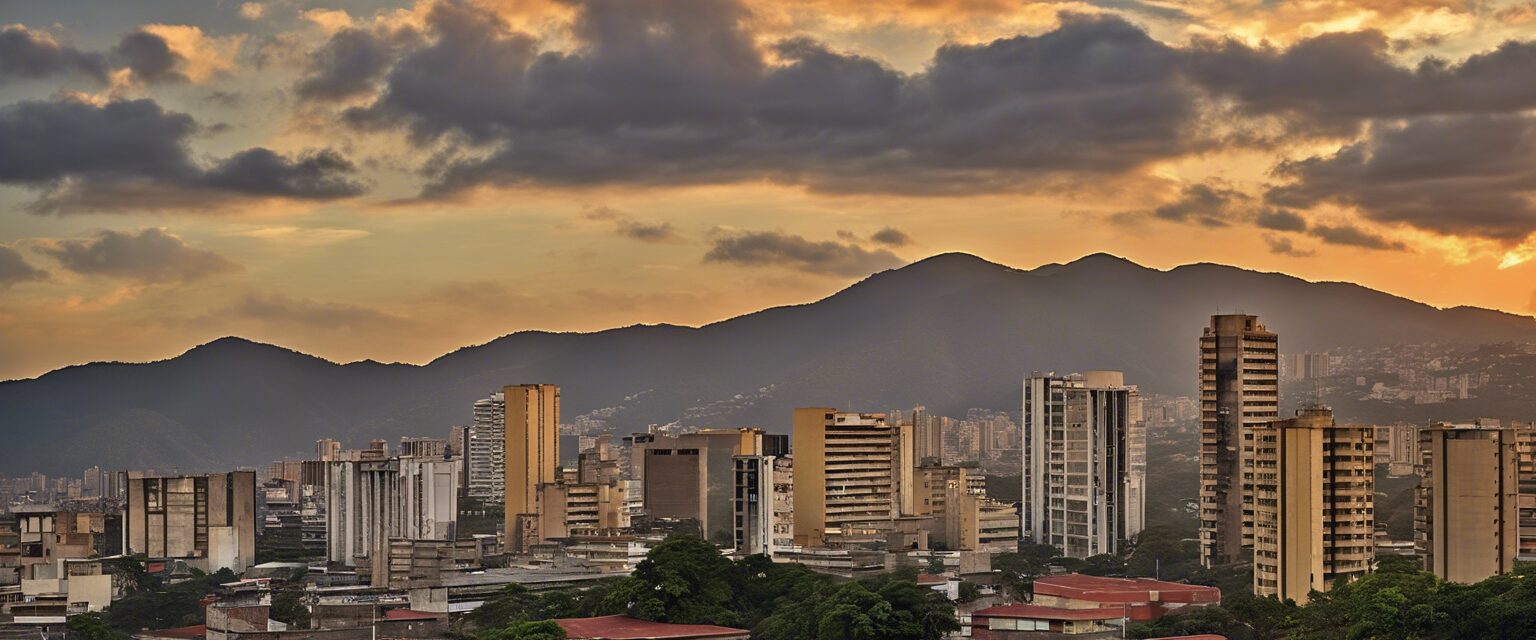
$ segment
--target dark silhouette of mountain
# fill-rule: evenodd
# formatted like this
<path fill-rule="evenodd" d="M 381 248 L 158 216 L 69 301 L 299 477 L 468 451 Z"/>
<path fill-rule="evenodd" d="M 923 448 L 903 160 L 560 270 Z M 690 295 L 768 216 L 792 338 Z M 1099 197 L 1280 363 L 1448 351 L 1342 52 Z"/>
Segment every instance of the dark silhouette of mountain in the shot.
<path fill-rule="evenodd" d="M 1021 377 L 1032 370 L 1123 369 L 1128 379 L 1152 393 L 1191 394 L 1196 380 L 1196 339 L 1213 312 L 1251 312 L 1280 335 L 1282 352 L 1401 343 L 1536 341 L 1536 319 L 1476 308 L 1440 309 L 1348 283 L 1318 282 L 1212 264 L 1194 264 L 1160 272 L 1105 253 L 1030 270 L 1014 269 L 953 252 L 875 275 L 812 304 L 773 308 L 701 327 L 633 326 L 586 334 L 524 331 L 450 353 L 428 364 L 334 363 L 279 347 L 233 338 L 220 339 L 164 361 L 142 364 L 102 363 L 68 367 L 34 379 L 0 383 L 0 471 L 74 474 L 84 467 L 214 469 L 308 455 L 318 437 L 336 437 L 353 446 L 371 437 L 444 436 L 451 425 L 470 423 L 472 402 L 507 383 L 548 382 L 562 385 L 565 420 L 596 409 L 613 408 L 609 424 L 622 432 L 673 421 L 702 426 L 758 425 L 783 433 L 794 406 L 821 405 L 880 411 L 922 404 L 939 413 L 958 414 L 973 406 L 1018 411 Z"/>

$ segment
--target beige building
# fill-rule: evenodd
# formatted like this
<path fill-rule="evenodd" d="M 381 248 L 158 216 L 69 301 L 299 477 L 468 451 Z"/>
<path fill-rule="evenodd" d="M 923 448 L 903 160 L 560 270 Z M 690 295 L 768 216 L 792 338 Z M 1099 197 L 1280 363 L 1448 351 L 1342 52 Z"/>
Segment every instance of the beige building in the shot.
<path fill-rule="evenodd" d="M 520 534 L 522 524 L 530 521 L 517 517 L 522 514 L 536 515 L 539 511 L 539 485 L 558 482 L 560 478 L 559 430 L 560 404 L 560 389 L 550 384 L 522 384 L 503 387 L 504 400 L 505 528 L 509 540 L 519 540 L 528 537 Z"/>
<path fill-rule="evenodd" d="M 909 470 L 903 470 L 897 462 L 903 448 L 900 428 L 887 422 L 885 414 L 846 412 L 831 408 L 796 408 L 793 415 L 792 449 L 795 461 L 793 498 L 794 502 L 794 543 L 808 547 L 882 541 L 899 511 L 898 489 L 905 483 L 910 486 Z"/>
<path fill-rule="evenodd" d="M 1512 570 L 1519 549 L 1518 482 L 1515 430 L 1491 426 L 1440 424 L 1420 431 L 1420 447 L 1422 451 L 1421 480 L 1415 507 L 1415 543 L 1427 570 L 1450 582 L 1472 583 Z"/>
<path fill-rule="evenodd" d="M 1199 514 L 1202 564 L 1208 567 L 1245 562 L 1253 545 L 1253 512 L 1248 507 L 1253 487 L 1253 429 L 1278 419 L 1278 337 L 1251 315 L 1214 315 L 1200 339 L 1200 382 L 1201 428 Z"/>
<path fill-rule="evenodd" d="M 1519 557 L 1523 560 L 1536 560 L 1536 424 L 1516 421 L 1511 424 L 1516 434 L 1516 456 L 1519 491 L 1518 501 L 1520 538 Z"/>
<path fill-rule="evenodd" d="M 1254 452 L 1253 526 L 1254 532 L 1254 594 L 1306 602 L 1311 591 L 1326 592 L 1338 577 L 1358 578 L 1369 571 L 1374 559 L 1374 428 L 1367 426 L 1335 424 L 1330 408 L 1301 409 L 1296 417 L 1253 428 Z"/>
<path fill-rule="evenodd" d="M 951 466 L 923 466 L 915 470 L 913 483 L 916 488 L 916 509 L 903 512 L 903 519 L 928 532 L 929 540 L 928 548 L 943 548 L 953 551 L 1016 552 L 1019 539 L 1019 519 L 1013 505 L 989 499 L 973 479 L 980 477 L 967 468 Z M 928 522 L 917 521 L 925 517 Z"/>
<path fill-rule="evenodd" d="M 209 572 L 224 568 L 240 573 L 255 563 L 255 473 L 250 470 L 199 476 L 148 477 L 135 472 L 128 474 L 126 497 L 122 527 L 124 553 L 143 554 L 149 557 L 184 559 L 190 565 Z"/>

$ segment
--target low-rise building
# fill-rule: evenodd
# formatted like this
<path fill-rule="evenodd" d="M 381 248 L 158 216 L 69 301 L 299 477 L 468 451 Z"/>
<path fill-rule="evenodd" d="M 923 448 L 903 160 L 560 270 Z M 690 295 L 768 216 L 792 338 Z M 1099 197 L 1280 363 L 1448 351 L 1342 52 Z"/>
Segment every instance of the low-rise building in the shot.
<path fill-rule="evenodd" d="M 677 624 L 642 620 L 623 615 L 611 615 L 588 618 L 570 618 L 553 620 L 565 631 L 567 639 L 574 640 L 747 640 L 751 637 L 748 630 L 712 625 Z"/>
<path fill-rule="evenodd" d="M 1127 617 L 1134 622 L 1152 620 L 1185 607 L 1219 605 L 1221 597 L 1220 590 L 1216 587 L 1169 582 L 1146 578 L 1123 578 L 1092 576 L 1074 573 L 1041 577 L 1033 582 L 1034 604 L 1071 609 L 1124 608 Z"/>

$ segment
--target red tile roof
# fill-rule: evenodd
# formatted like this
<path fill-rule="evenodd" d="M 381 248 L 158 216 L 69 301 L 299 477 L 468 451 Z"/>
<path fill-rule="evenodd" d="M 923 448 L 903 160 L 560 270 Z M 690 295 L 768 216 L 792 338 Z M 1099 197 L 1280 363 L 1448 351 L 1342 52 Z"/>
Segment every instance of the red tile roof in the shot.
<path fill-rule="evenodd" d="M 991 607 L 975 611 L 971 614 L 974 618 L 978 617 L 1017 618 L 1023 619 L 1072 621 L 1121 619 L 1127 614 L 1122 607 L 1091 609 L 1071 609 L 1036 605 L 1012 604 Z"/>
<path fill-rule="evenodd" d="M 387 620 L 435 620 L 440 618 L 437 614 L 406 609 L 393 609 L 384 612 L 384 618 Z"/>
<path fill-rule="evenodd" d="M 1219 603 L 1220 591 L 1215 587 L 1168 582 L 1145 578 L 1116 578 L 1074 574 L 1040 577 L 1034 583 L 1034 593 L 1091 602 L 1122 604 L 1142 602 L 1201 603 Z"/>
<path fill-rule="evenodd" d="M 948 582 L 948 578 L 944 576 L 924 573 L 919 573 L 916 578 L 916 582 L 920 585 L 930 585 L 943 584 Z"/>
<path fill-rule="evenodd" d="M 1164 637 L 1148 639 L 1149 640 L 1227 640 L 1227 638 L 1223 636 L 1212 634 L 1203 634 L 1199 635 L 1193 635 L 1170 637 Z"/>
<path fill-rule="evenodd" d="M 202 624 L 183 627 L 154 630 L 146 633 L 147 635 L 159 638 L 198 639 L 206 637 L 207 627 Z"/>
<path fill-rule="evenodd" d="M 623 615 L 612 615 L 588 618 L 554 619 L 572 640 L 681 640 L 746 636 L 747 630 L 710 625 L 675 624 L 646 621 Z"/>

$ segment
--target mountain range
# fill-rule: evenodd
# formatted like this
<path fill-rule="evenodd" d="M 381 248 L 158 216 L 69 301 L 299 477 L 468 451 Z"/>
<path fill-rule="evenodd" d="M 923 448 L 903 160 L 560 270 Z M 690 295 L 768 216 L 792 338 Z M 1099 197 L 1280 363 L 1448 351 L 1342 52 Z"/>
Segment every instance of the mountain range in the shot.
<path fill-rule="evenodd" d="M 1197 339 L 1212 313 L 1252 313 L 1279 335 L 1282 353 L 1409 343 L 1475 343 L 1536 340 L 1536 318 L 1470 307 L 1441 309 L 1349 283 L 1319 282 L 1213 264 L 1193 264 L 1159 271 L 1105 253 L 1023 271 L 964 254 L 948 253 L 879 273 L 814 303 L 773 308 L 703 326 L 639 325 L 590 333 L 521 332 L 455 351 L 423 365 L 364 362 L 340 364 L 280 347 L 229 337 L 201 345 L 171 359 L 149 363 L 98 363 L 67 367 L 32 379 L 0 382 L 0 473 L 76 474 L 84 467 L 213 470 L 308 455 L 318 437 L 336 437 L 351 447 L 373 437 L 444 436 L 451 425 L 470 423 L 472 403 L 507 384 L 542 381 L 561 385 L 564 420 L 597 410 L 620 433 L 655 423 L 722 427 L 753 425 L 784 433 L 794 406 L 829 406 L 879 411 L 922 404 L 934 413 L 957 415 L 972 407 L 1018 411 L 1021 378 L 1031 371 L 1117 369 L 1149 393 L 1192 395 L 1196 381 Z"/>

